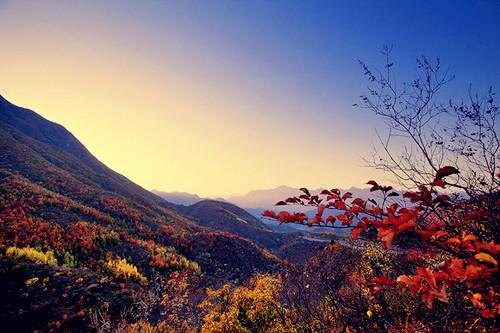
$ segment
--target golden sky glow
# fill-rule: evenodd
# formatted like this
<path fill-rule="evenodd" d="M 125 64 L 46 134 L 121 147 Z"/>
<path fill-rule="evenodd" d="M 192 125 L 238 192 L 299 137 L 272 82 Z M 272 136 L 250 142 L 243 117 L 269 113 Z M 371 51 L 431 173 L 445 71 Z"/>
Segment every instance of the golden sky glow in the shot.
<path fill-rule="evenodd" d="M 244 193 L 250 190 L 284 185 L 317 187 L 335 185 L 343 187 L 360 186 L 373 176 L 372 171 L 363 167 L 360 156 L 366 155 L 369 147 L 366 137 L 358 138 L 357 131 L 366 133 L 373 127 L 369 124 L 359 126 L 333 99 L 317 92 L 305 81 L 293 81 L 282 77 L 281 72 L 260 67 L 256 70 L 234 53 L 230 44 L 213 46 L 201 39 L 197 42 L 196 31 L 162 31 L 163 27 L 154 28 L 156 21 L 151 21 L 152 30 L 146 30 L 143 20 L 136 21 L 125 12 L 113 13 L 110 17 L 101 10 L 85 7 L 83 2 L 72 8 L 51 4 L 6 2 L 0 4 L 0 39 L 2 43 L 0 54 L 0 93 L 15 104 L 32 109 L 45 117 L 66 127 L 96 156 L 107 165 L 148 189 L 191 192 L 204 196 L 225 196 Z M 331 113 L 325 119 L 325 110 Z"/>

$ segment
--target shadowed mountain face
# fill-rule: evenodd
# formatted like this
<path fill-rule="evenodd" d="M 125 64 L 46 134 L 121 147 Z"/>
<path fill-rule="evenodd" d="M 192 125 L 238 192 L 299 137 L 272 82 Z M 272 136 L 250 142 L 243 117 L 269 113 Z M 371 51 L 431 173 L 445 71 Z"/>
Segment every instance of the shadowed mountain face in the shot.
<path fill-rule="evenodd" d="M 196 217 L 201 220 L 204 217 L 210 218 L 209 220 L 215 220 L 220 219 L 221 223 L 227 223 L 228 226 L 235 225 L 242 227 L 243 226 L 262 231 L 272 231 L 258 219 L 253 216 L 243 209 L 233 204 L 214 200 L 204 200 L 187 207 L 185 210 L 189 215 Z M 211 223 L 205 222 L 200 222 L 208 225 Z"/>
<path fill-rule="evenodd" d="M 62 126 L 47 120 L 30 110 L 15 106 L 0 96 L 0 119 L 1 137 L 0 146 L 2 150 L 0 157 L 0 167 L 15 171 L 32 180 L 39 182 L 46 180 L 48 175 L 59 176 L 58 184 L 51 184 L 54 190 L 63 190 L 68 195 L 73 195 L 73 188 L 68 188 L 64 180 L 80 183 L 83 187 L 92 187 L 122 195 L 139 202 L 151 205 L 163 203 L 161 199 L 105 166 L 99 161 L 69 132 Z"/>
<path fill-rule="evenodd" d="M 282 246 L 295 236 L 286 235 L 275 232 L 260 220 L 243 209 L 229 203 L 213 200 L 204 200 L 190 206 L 178 206 L 179 211 L 193 218 L 202 225 L 218 230 L 224 231 L 238 235 L 250 239 L 260 245 L 271 250 L 276 249 Z"/>
<path fill-rule="evenodd" d="M 271 271 L 280 264 L 278 259 L 244 237 L 216 231 L 231 231 L 228 225 L 213 223 L 205 216 L 218 216 L 218 206 L 208 210 L 199 205 L 189 213 L 201 217 L 197 219 L 110 169 L 100 162 L 65 128 L 41 117 L 32 111 L 17 107 L 0 96 L 0 280 L 5 287 L 0 292 L 0 322 L 16 327 L 16 331 L 48 330 L 58 318 L 66 317 L 65 325 L 72 331 L 88 331 L 88 313 L 105 302 L 110 302 L 110 315 L 117 315 L 122 308 L 131 306 L 136 301 L 135 297 L 146 288 L 143 284 L 158 274 L 164 278 L 177 271 L 190 275 L 197 281 L 189 286 L 198 290 L 230 280 L 245 279 L 255 272 Z M 222 211 L 238 223 L 248 226 L 263 233 L 271 233 L 259 221 L 235 211 L 237 207 L 224 207 Z M 117 270 L 121 258 L 137 270 L 125 280 Z M 16 264 L 17 257 L 27 259 L 23 265 Z M 25 293 L 30 296 L 25 301 L 19 301 Z M 64 296 L 60 286 L 69 291 Z M 81 295 L 85 301 L 77 301 Z"/>

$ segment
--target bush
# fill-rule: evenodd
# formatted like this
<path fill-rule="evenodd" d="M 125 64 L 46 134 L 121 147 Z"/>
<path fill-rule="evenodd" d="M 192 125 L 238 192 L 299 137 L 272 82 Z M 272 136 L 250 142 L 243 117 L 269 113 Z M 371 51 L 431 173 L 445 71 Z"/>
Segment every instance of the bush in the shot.
<path fill-rule="evenodd" d="M 132 278 L 136 280 L 143 285 L 146 285 L 148 282 L 145 276 L 138 271 L 137 267 L 129 263 L 124 259 L 116 258 L 118 259 L 111 259 L 106 263 L 106 267 L 117 277 L 122 277 L 128 279 Z"/>
<path fill-rule="evenodd" d="M 40 251 L 30 247 L 25 247 L 21 248 L 15 247 L 9 247 L 6 252 L 6 256 L 17 258 L 24 258 L 35 263 L 41 264 L 45 264 L 53 266 L 57 266 L 57 260 L 54 255 L 53 251 L 49 250 L 45 252 Z"/>

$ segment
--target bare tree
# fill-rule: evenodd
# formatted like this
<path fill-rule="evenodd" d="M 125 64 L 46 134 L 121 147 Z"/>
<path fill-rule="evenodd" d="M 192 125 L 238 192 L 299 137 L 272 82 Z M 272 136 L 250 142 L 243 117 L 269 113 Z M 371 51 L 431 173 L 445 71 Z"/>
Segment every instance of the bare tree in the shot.
<path fill-rule="evenodd" d="M 500 112 L 494 101 L 494 93 L 491 87 L 485 98 L 472 93 L 469 87 L 468 99 L 457 102 L 450 100 L 443 102 L 438 96 L 443 87 L 454 78 L 448 72 L 442 70 L 439 58 L 433 63 L 423 56 L 417 59 L 417 69 L 415 78 L 410 82 L 397 83 L 393 70 L 394 64 L 390 59 L 391 48 L 386 47 L 381 51 L 385 59 L 385 64 L 383 70 L 369 68 L 364 62 L 360 63 L 369 82 L 367 95 L 361 95 L 362 103 L 358 106 L 368 109 L 384 120 L 387 126 L 385 135 L 377 132 L 380 145 L 376 148 L 372 157 L 368 162 L 370 166 L 392 173 L 398 183 L 408 189 L 432 182 L 437 171 L 444 165 L 454 165 L 461 171 L 447 186 L 466 191 L 470 198 L 497 192 L 500 186 L 499 169 L 499 154 L 500 144 L 496 119 Z"/>
<path fill-rule="evenodd" d="M 418 58 L 415 78 L 411 81 L 398 83 L 394 73 L 394 63 L 390 60 L 391 48 L 385 46 L 381 52 L 385 61 L 383 69 L 373 69 L 361 61 L 360 63 L 369 82 L 366 94 L 361 96 L 361 103 L 357 106 L 369 110 L 383 119 L 386 125 L 386 131 L 382 133 L 377 130 L 378 144 L 374 146 L 372 157 L 365 160 L 369 166 L 389 173 L 400 186 L 409 189 L 417 188 L 421 185 L 432 183 L 437 171 L 444 166 L 455 166 L 460 172 L 447 179 L 445 186 L 461 194 L 466 194 L 468 202 L 486 207 L 490 213 L 487 224 L 494 225 L 498 215 L 498 206 L 500 183 L 500 142 L 498 133 L 499 127 L 497 120 L 500 110 L 494 100 L 495 94 L 491 87 L 483 98 L 469 88 L 466 98 L 459 101 L 445 100 L 440 96 L 444 88 L 454 77 L 441 67 L 439 58 L 432 62 L 425 56 Z M 497 232 L 498 228 L 494 226 L 492 231 Z"/>

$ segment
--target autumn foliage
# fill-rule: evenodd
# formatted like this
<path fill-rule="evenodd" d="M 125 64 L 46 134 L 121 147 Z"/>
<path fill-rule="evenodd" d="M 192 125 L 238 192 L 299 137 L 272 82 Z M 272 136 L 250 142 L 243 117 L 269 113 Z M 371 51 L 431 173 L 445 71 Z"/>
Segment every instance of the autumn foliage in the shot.
<path fill-rule="evenodd" d="M 414 296 L 419 296 L 428 308 L 432 309 L 435 301 L 447 303 L 452 292 L 468 299 L 480 316 L 486 319 L 493 319 L 500 314 L 498 276 L 498 257 L 500 245 L 494 241 L 495 235 L 487 234 L 473 234 L 474 230 L 469 230 L 467 221 L 459 220 L 460 216 L 470 220 L 470 224 L 474 225 L 482 219 L 486 221 L 489 213 L 486 209 L 477 211 L 472 215 L 468 213 L 471 203 L 466 199 L 456 202 L 451 200 L 449 195 L 440 193 L 439 190 L 446 188 L 446 177 L 458 173 L 458 170 L 449 165 L 438 170 L 432 184 L 422 185 L 415 191 L 408 191 L 400 195 L 389 186 L 382 186 L 374 181 L 368 181 L 372 192 L 382 194 L 378 200 L 370 199 L 352 198 L 351 192 L 341 193 L 336 189 L 324 190 L 318 195 L 312 195 L 306 188 L 302 189 L 303 194 L 277 203 L 278 205 L 291 204 L 317 206 L 317 214 L 311 219 L 299 213 L 265 211 L 264 216 L 276 219 L 282 223 L 298 223 L 312 226 L 317 225 L 339 228 L 350 228 L 352 240 L 365 235 L 368 239 L 372 235 L 380 242 L 385 249 L 391 249 L 398 238 L 406 235 L 414 237 L 434 255 L 443 254 L 445 259 L 435 267 L 417 267 L 414 274 L 390 277 L 382 276 L 373 278 L 371 282 L 377 291 L 380 287 L 408 289 Z M 326 213 L 331 208 L 335 213 Z"/>

